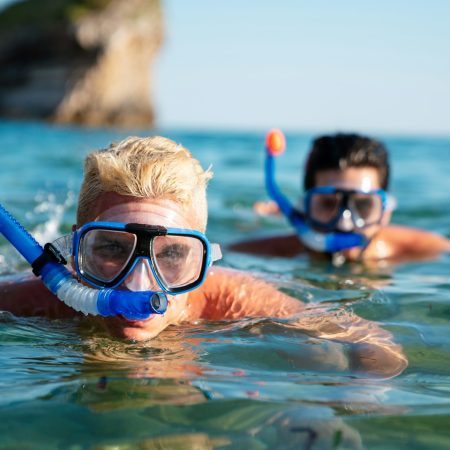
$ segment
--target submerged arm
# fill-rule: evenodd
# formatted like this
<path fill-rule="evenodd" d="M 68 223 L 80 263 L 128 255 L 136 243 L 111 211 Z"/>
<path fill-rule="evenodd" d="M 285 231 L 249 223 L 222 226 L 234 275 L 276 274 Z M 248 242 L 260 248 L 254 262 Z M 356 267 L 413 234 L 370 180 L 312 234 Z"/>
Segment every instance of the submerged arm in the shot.
<path fill-rule="evenodd" d="M 290 322 L 296 327 L 316 337 L 347 344 L 348 367 L 354 372 L 368 373 L 377 377 L 388 378 L 399 374 L 406 368 L 408 363 L 400 345 L 394 343 L 391 334 L 375 323 L 348 312 L 331 312 L 322 307 L 307 307 L 299 300 L 282 293 L 269 283 L 242 272 L 220 268 L 213 268 L 202 287 L 193 293 L 196 303 L 202 305 L 201 317 L 210 320 L 221 320 L 251 317 L 293 318 L 296 322 Z"/>
<path fill-rule="evenodd" d="M 317 337 L 343 343 L 349 344 L 348 357 L 350 370 L 357 373 L 365 373 L 384 378 L 392 377 L 401 373 L 409 365 L 400 345 L 394 343 L 392 334 L 374 322 L 366 320 L 352 313 L 346 312 L 331 313 L 320 308 L 314 311 L 314 316 L 304 317 L 299 320 L 297 324 L 301 328 Z"/>

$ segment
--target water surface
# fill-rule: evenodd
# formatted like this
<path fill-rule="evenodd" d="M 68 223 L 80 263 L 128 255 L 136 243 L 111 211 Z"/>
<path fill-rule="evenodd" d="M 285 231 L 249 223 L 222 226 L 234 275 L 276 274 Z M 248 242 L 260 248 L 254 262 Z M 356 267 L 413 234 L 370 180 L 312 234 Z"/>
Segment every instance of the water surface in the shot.
<path fill-rule="evenodd" d="M 223 265 L 251 271 L 277 284 L 280 288 L 306 302 L 325 302 L 332 307 L 352 310 L 365 318 L 381 322 L 404 347 L 410 363 L 403 375 L 386 381 L 354 376 L 339 369 L 333 358 L 340 345 L 312 338 L 280 321 L 267 319 L 230 322 L 202 322 L 169 328 L 151 343 L 131 343 L 113 339 L 87 321 L 15 317 L 6 312 L 0 313 L 0 433 L 0 448 L 109 449 L 215 448 L 256 449 L 294 448 L 447 449 L 450 445 L 450 257 L 445 255 L 433 261 L 367 267 L 353 265 L 337 268 L 302 257 L 290 259 L 262 258 L 225 252 Z M 43 243 L 69 231 L 74 219 L 83 158 L 91 150 L 132 134 L 144 135 L 154 133 L 146 130 L 132 132 L 61 127 L 37 123 L 0 121 L 0 201 Z M 223 243 L 290 230 L 283 218 L 258 218 L 251 211 L 252 202 L 264 198 L 262 133 L 189 132 L 164 130 L 158 132 L 188 147 L 205 167 L 211 165 L 215 175 L 208 190 L 210 211 L 208 235 L 212 241 Z M 392 191 L 400 204 L 393 217 L 396 223 L 418 226 L 450 236 L 450 139 L 377 136 L 385 140 L 392 154 Z M 292 200 L 299 194 L 301 168 L 313 135 L 288 134 L 288 151 L 280 162 L 281 184 Z M 0 240 L 0 275 L 7 276 L 27 270 L 26 264 L 4 240 Z M 286 426 L 285 418 L 297 421 Z"/>

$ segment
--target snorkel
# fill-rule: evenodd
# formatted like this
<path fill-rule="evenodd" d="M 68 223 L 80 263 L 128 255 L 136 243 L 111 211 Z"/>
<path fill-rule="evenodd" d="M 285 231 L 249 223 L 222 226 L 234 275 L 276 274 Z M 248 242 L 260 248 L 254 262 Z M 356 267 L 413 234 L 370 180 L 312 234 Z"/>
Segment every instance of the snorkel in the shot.
<path fill-rule="evenodd" d="M 267 133 L 265 145 L 266 150 L 265 171 L 265 176 L 266 188 L 270 196 L 277 204 L 283 214 L 289 221 L 296 231 L 299 237 L 306 247 L 317 252 L 336 253 L 354 247 L 365 247 L 368 243 L 366 238 L 363 235 L 353 232 L 344 233 L 340 232 L 328 232 L 324 233 L 316 231 L 307 224 L 304 217 L 299 211 L 294 208 L 290 202 L 278 188 L 275 177 L 275 158 L 284 152 L 286 145 L 285 138 L 282 132 L 277 129 L 272 129 Z"/>
<path fill-rule="evenodd" d="M 45 286 L 62 301 L 72 308 L 85 314 L 98 315 L 106 317 L 120 315 L 131 320 L 145 320 L 153 314 L 162 314 L 166 311 L 168 303 L 166 295 L 162 292 L 147 291 L 137 292 L 109 289 L 93 289 L 78 282 L 64 265 L 66 261 L 52 244 L 45 244 L 44 249 L 0 203 L 0 233 L 13 245 L 32 267 L 35 275 L 40 276 Z"/>

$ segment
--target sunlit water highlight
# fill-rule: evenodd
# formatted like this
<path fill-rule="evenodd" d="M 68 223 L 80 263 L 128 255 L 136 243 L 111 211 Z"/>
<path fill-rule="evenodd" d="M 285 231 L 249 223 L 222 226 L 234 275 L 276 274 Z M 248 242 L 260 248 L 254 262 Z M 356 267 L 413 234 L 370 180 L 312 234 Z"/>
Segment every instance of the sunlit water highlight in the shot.
<path fill-rule="evenodd" d="M 0 313 L 0 436 L 0 448 L 142 449 L 227 448 L 239 449 L 290 448 L 445 449 L 450 447 L 450 256 L 443 256 L 434 261 L 364 267 L 357 265 L 336 268 L 301 257 L 292 259 L 262 258 L 225 252 L 223 265 L 251 271 L 277 284 L 283 290 L 307 302 L 326 302 L 331 307 L 351 309 L 361 316 L 383 323 L 404 347 L 410 366 L 400 377 L 385 381 L 358 378 L 340 369 L 337 357 L 339 344 L 314 339 L 278 320 L 245 320 L 233 322 L 201 322 L 167 330 L 151 343 L 131 343 L 113 339 L 88 321 L 69 320 L 51 321 L 40 318 L 17 318 L 6 312 Z M 34 123 L 0 122 L 0 201 L 43 243 L 71 230 L 83 159 L 88 151 L 131 134 L 145 135 L 153 132 L 129 132 L 58 127 Z M 215 175 L 209 189 L 210 218 L 207 232 L 212 241 L 222 243 L 289 230 L 282 218 L 257 218 L 251 211 L 253 202 L 264 197 L 262 134 L 243 133 L 185 132 L 165 130 L 159 132 L 190 148 L 206 167 L 211 164 Z M 392 157 L 393 175 L 392 191 L 400 203 L 393 221 L 425 228 L 450 236 L 450 140 L 434 138 L 387 138 Z M 286 193 L 294 199 L 298 194 L 300 172 L 312 135 L 288 135 L 288 152 L 280 162 L 281 182 Z M 27 270 L 26 264 L 4 240 L 0 240 L 0 273 L 3 277 Z"/>

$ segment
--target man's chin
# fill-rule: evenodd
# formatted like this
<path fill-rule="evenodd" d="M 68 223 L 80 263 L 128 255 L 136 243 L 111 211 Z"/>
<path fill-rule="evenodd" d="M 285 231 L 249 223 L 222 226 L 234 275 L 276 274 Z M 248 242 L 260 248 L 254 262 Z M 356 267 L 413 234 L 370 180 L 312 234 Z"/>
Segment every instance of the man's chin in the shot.
<path fill-rule="evenodd" d="M 121 317 L 117 317 L 112 320 L 107 321 L 107 325 L 110 332 L 114 336 L 130 340 L 142 341 L 151 339 L 155 337 L 168 325 L 163 315 L 155 315 L 146 320 L 132 321 Z"/>
<path fill-rule="evenodd" d="M 144 341 L 152 339 L 156 337 L 163 329 L 157 330 L 151 330 L 127 327 L 121 330 L 121 337 L 127 340 Z"/>

